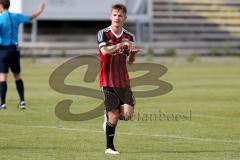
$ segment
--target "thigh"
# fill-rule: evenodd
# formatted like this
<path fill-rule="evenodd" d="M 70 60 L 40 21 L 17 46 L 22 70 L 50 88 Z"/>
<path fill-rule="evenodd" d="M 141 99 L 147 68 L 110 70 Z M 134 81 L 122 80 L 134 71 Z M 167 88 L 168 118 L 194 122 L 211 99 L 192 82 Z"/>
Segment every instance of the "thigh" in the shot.
<path fill-rule="evenodd" d="M 9 68 L 8 55 L 9 54 L 7 50 L 0 50 L 0 73 L 8 73 Z"/>
<path fill-rule="evenodd" d="M 112 87 L 104 87 L 102 88 L 104 99 L 104 103 L 107 111 L 109 111 L 119 109 L 120 105 L 120 100 L 119 98 Z"/>
<path fill-rule="evenodd" d="M 123 88 L 114 88 L 114 89 L 120 100 L 120 105 L 122 105 L 129 106 L 127 105 L 134 107 L 136 102 L 134 97 L 133 94 L 133 93 L 130 87 L 127 87 Z"/>
<path fill-rule="evenodd" d="M 21 72 L 20 57 L 20 52 L 17 50 L 12 51 L 10 52 L 10 56 L 8 57 L 9 65 L 9 66 L 11 70 L 14 74 L 19 74 Z"/>

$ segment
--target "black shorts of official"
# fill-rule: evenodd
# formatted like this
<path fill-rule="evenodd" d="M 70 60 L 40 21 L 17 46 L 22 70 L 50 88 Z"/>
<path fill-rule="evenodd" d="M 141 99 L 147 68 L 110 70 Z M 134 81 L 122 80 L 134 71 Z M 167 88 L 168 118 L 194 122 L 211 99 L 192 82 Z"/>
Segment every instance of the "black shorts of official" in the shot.
<path fill-rule="evenodd" d="M 130 87 L 121 88 L 109 87 L 103 87 L 102 89 L 104 97 L 104 103 L 107 111 L 110 111 L 114 109 L 119 109 L 121 105 L 126 104 L 131 105 L 133 108 L 135 104 L 135 99 L 132 92 Z"/>
<path fill-rule="evenodd" d="M 8 73 L 10 68 L 13 73 L 18 74 L 21 72 L 20 61 L 20 53 L 17 47 L 18 46 L 13 45 L 11 46 L 0 46 L 0 73 Z"/>

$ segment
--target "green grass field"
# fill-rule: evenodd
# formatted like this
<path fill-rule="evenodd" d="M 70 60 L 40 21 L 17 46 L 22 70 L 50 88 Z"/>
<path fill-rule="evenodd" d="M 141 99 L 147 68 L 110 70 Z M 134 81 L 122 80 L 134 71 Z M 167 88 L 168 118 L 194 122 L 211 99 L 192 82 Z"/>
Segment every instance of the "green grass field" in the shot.
<path fill-rule="evenodd" d="M 0 159 L 15 160 L 79 160 L 120 159 L 141 160 L 145 159 L 164 160 L 239 160 L 240 152 L 240 58 L 216 59 L 212 60 L 204 59 L 199 59 L 192 64 L 181 58 L 165 59 L 158 58 L 155 62 L 165 65 L 169 70 L 161 79 L 166 81 L 172 84 L 174 88 L 170 93 L 162 96 L 150 98 L 137 98 L 136 115 L 139 113 L 143 117 L 139 119 L 135 116 L 134 120 L 127 122 L 120 122 L 118 126 L 115 141 L 115 145 L 122 154 L 115 156 L 104 155 L 105 143 L 105 136 L 102 130 L 102 125 L 103 117 L 83 122 L 68 122 L 59 120 L 55 115 L 54 110 L 56 104 L 61 100 L 67 98 L 74 99 L 74 103 L 71 110 L 74 113 L 84 112 L 93 108 L 101 102 L 101 100 L 79 96 L 63 95 L 54 91 L 50 88 L 48 83 L 49 77 L 53 70 L 63 62 L 63 60 L 38 60 L 34 63 L 29 59 L 23 60 L 23 76 L 25 80 L 26 94 L 28 109 L 24 111 L 17 109 L 18 98 L 12 77 L 9 77 L 7 100 L 8 110 L 0 110 Z M 82 80 L 82 76 L 85 70 L 84 66 L 74 71 L 66 81 L 74 85 L 87 85 Z M 182 115 L 182 119 L 178 120 L 168 119 L 147 119 L 146 117 L 160 112 L 166 115 Z M 98 88 L 96 83 L 89 85 L 92 87 Z"/>

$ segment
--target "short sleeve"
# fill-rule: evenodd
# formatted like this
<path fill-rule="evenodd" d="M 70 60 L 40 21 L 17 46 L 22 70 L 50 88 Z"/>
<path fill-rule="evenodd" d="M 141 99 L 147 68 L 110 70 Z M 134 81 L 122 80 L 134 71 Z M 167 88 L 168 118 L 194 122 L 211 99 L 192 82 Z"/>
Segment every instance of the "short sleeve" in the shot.
<path fill-rule="evenodd" d="M 98 32 L 98 36 L 97 40 L 98 38 L 98 43 L 99 49 L 107 45 L 107 37 L 106 32 L 105 32 L 102 30 Z"/>
<path fill-rule="evenodd" d="M 136 39 L 134 35 L 132 37 L 132 42 L 135 43 L 136 41 Z"/>
<path fill-rule="evenodd" d="M 30 16 L 22 14 L 17 14 L 17 17 L 20 23 L 29 23 L 30 21 Z"/>
<path fill-rule="evenodd" d="M 130 40 L 131 42 L 135 43 L 136 41 L 135 37 L 132 33 Z"/>

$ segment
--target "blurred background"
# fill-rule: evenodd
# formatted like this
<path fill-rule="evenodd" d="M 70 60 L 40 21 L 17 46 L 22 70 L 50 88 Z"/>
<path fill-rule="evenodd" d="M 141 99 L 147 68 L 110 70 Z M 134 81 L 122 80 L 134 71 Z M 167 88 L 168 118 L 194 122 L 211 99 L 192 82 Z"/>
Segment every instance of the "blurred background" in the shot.
<path fill-rule="evenodd" d="M 21 29 L 21 47 L 23 50 L 23 54 L 32 54 L 30 49 L 34 49 L 37 54 L 68 55 L 91 54 L 97 54 L 96 35 L 97 31 L 110 25 L 109 18 L 111 5 L 117 2 L 125 4 L 128 9 L 128 19 L 126 28 L 135 34 L 138 43 L 146 52 L 142 54 L 165 55 L 169 56 L 178 55 L 234 55 L 239 53 L 240 49 L 240 18 L 240 0 L 203 0 L 199 1 L 191 0 L 120 0 L 103 0 L 99 1 L 95 0 L 46 0 L 46 10 L 37 20 L 30 24 L 25 24 Z M 29 1 L 25 0 L 13 1 L 11 7 L 12 11 L 30 14 L 35 10 L 40 0 Z"/>

